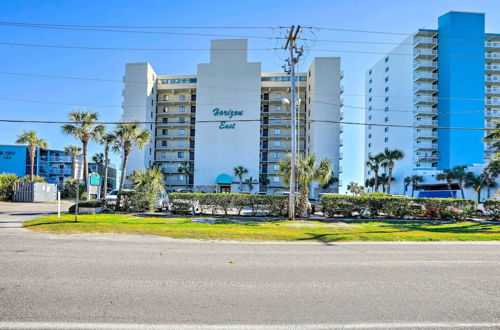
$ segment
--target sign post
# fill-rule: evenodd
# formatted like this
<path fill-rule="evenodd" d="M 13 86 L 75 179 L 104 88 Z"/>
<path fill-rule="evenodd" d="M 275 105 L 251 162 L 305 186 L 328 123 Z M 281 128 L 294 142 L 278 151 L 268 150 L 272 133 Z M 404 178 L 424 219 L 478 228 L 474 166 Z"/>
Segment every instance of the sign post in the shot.
<path fill-rule="evenodd" d="M 58 219 L 60 219 L 61 211 L 61 195 L 60 191 L 57 192 L 58 208 Z"/>

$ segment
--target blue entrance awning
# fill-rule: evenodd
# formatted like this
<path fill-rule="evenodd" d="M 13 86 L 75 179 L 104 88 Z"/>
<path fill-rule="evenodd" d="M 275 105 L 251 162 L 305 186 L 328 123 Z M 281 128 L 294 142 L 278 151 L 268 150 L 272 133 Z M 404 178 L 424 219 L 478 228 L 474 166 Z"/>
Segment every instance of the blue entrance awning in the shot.
<path fill-rule="evenodd" d="M 216 184 L 231 184 L 232 182 L 232 177 L 227 174 L 221 174 L 217 176 L 216 180 Z"/>

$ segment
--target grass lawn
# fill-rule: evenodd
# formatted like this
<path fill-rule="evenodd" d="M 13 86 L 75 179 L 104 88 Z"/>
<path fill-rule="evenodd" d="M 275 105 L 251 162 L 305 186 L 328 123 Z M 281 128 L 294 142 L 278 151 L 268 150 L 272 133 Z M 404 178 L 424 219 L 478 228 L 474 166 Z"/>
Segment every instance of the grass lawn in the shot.
<path fill-rule="evenodd" d="M 24 227 L 38 232 L 58 234 L 95 233 L 112 233 L 160 235 L 175 238 L 186 238 L 210 240 L 281 241 L 319 241 L 323 242 L 340 241 L 477 241 L 500 240 L 500 225 L 465 222 L 442 224 L 423 222 L 403 223 L 366 221 L 326 223 L 311 221 L 263 221 L 252 219 L 242 219 L 218 218 L 215 224 L 200 223 L 192 222 L 190 218 L 139 217 L 128 215 L 105 214 L 91 215 L 79 215 L 79 222 L 73 222 L 73 215 L 63 214 L 59 220 L 55 215 L 36 219 L 24 223 Z"/>

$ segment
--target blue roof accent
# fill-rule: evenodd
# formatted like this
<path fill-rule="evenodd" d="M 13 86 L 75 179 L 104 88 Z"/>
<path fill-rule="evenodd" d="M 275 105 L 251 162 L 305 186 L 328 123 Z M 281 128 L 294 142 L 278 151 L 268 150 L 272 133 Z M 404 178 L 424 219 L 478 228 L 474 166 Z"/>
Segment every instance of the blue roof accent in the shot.
<path fill-rule="evenodd" d="M 418 195 L 419 198 L 455 198 L 456 194 L 456 191 L 441 190 L 431 191 L 433 190 L 429 191 L 420 191 Z"/>
<path fill-rule="evenodd" d="M 219 174 L 216 179 L 216 183 L 219 184 L 231 184 L 232 182 L 232 177 L 227 174 Z"/>

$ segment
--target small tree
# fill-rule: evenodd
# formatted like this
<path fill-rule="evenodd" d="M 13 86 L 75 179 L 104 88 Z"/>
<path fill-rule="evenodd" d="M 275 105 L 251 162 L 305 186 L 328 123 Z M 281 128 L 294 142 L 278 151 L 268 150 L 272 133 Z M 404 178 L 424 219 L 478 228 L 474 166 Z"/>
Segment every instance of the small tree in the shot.
<path fill-rule="evenodd" d="M 244 165 L 241 165 L 237 166 L 233 169 L 234 175 L 238 177 L 239 179 L 239 192 L 242 192 L 243 178 L 244 175 L 248 173 L 248 169 L 243 166 Z"/>
<path fill-rule="evenodd" d="M 321 185 L 329 181 L 333 172 L 331 161 L 327 159 L 323 159 L 317 162 L 316 155 L 313 153 L 306 156 L 299 156 L 296 162 L 296 167 L 295 172 L 297 181 L 300 186 L 300 200 L 298 206 L 298 214 L 301 216 L 305 216 L 307 209 L 309 189 L 311 182 L 316 181 Z M 286 187 L 289 186 L 290 182 L 289 183 L 292 159 L 290 153 L 287 157 L 279 162 L 279 167 L 278 174 L 282 179 Z"/>
<path fill-rule="evenodd" d="M 72 178 L 76 180 L 77 175 L 76 174 L 76 169 L 77 157 L 81 155 L 82 151 L 82 148 L 78 146 L 74 145 L 69 145 L 64 147 L 64 154 L 71 157 L 72 165 Z"/>
<path fill-rule="evenodd" d="M 116 140 L 116 136 L 114 134 L 110 133 L 106 133 L 102 135 L 98 141 L 100 144 L 104 146 L 104 159 L 105 157 L 104 164 L 104 177 L 103 196 L 104 201 L 106 198 L 108 184 L 108 180 L 109 158 L 109 153 L 112 147 Z"/>
<path fill-rule="evenodd" d="M 245 180 L 244 182 L 248 187 L 250 193 L 253 189 L 254 185 L 254 181 L 253 177 L 250 177 L 246 179 Z"/>
<path fill-rule="evenodd" d="M 375 178 L 370 178 L 365 180 L 365 187 L 367 188 L 371 188 L 373 193 L 374 190 L 375 184 Z"/>
<path fill-rule="evenodd" d="M 452 190 L 451 185 L 452 184 L 454 179 L 455 179 L 455 173 L 450 169 L 445 169 L 440 173 L 436 175 L 436 180 L 441 181 L 446 181 L 448 188 L 448 189 L 451 193 Z"/>
<path fill-rule="evenodd" d="M 455 180 L 457 180 L 459 187 L 461 191 L 462 199 L 466 199 L 465 198 L 463 187 L 463 182 L 466 174 L 465 169 L 468 167 L 464 165 L 460 165 L 462 166 L 456 166 L 452 168 L 452 176 L 453 176 Z"/>
<path fill-rule="evenodd" d="M 133 185 L 136 192 L 145 196 L 148 201 L 150 211 L 154 210 L 154 202 L 159 192 L 164 191 L 164 177 L 162 169 L 158 167 L 153 167 L 143 170 L 137 170 L 132 173 L 129 178 Z"/>
<path fill-rule="evenodd" d="M 358 183 L 354 182 L 350 182 L 347 187 L 347 190 L 351 192 L 353 196 L 360 195 L 363 193 L 364 187 L 359 185 Z"/>
<path fill-rule="evenodd" d="M 477 194 L 477 201 L 480 202 L 481 198 L 481 191 L 484 184 L 485 183 L 483 178 L 481 175 L 477 175 L 472 172 L 467 172 L 464 178 L 465 186 L 465 187 L 474 189 Z"/>
<path fill-rule="evenodd" d="M 0 200 L 10 200 L 12 199 L 13 191 L 14 184 L 19 181 L 19 179 L 15 174 L 7 173 L 3 173 L 1 174 L 0 175 Z"/>
<path fill-rule="evenodd" d="M 423 183 L 424 181 L 424 180 L 423 176 L 422 176 L 415 174 L 411 176 L 411 180 L 412 190 L 411 197 L 414 197 L 414 192 L 416 187 L 417 187 L 419 183 Z"/>
<path fill-rule="evenodd" d="M 29 131 L 25 130 L 21 135 L 19 135 L 16 141 L 17 144 L 28 144 L 28 150 L 30 158 L 30 177 L 32 182 L 34 178 L 34 162 L 37 150 L 37 148 L 45 149 L 48 148 L 48 143 L 44 140 L 39 138 L 34 130 Z"/>
<path fill-rule="evenodd" d="M 375 192 L 378 192 L 379 183 L 378 180 L 379 176 L 379 172 L 383 158 L 383 154 L 378 154 L 374 156 L 370 156 L 366 164 L 370 170 L 374 172 L 374 184 Z"/>
<path fill-rule="evenodd" d="M 179 167 L 178 168 L 178 173 L 183 174 L 185 178 L 185 186 L 186 190 L 189 189 L 189 178 L 191 174 L 192 176 L 193 171 L 192 167 L 188 161 L 184 161 L 186 162 L 181 163 Z"/>
<path fill-rule="evenodd" d="M 387 165 L 388 171 L 388 181 L 387 194 L 390 194 L 391 190 L 391 184 L 393 176 L 393 171 L 395 163 L 395 161 L 400 160 L 404 158 L 404 154 L 403 151 L 396 149 L 392 150 L 389 149 L 385 150 L 382 157 Z"/>

